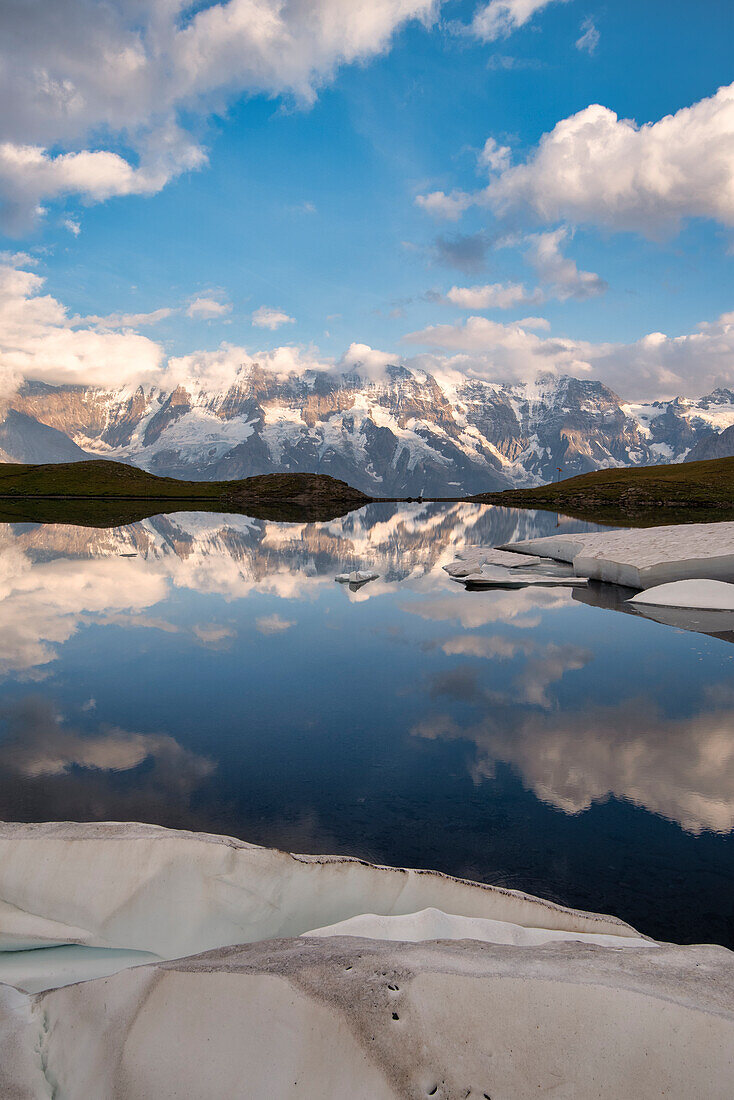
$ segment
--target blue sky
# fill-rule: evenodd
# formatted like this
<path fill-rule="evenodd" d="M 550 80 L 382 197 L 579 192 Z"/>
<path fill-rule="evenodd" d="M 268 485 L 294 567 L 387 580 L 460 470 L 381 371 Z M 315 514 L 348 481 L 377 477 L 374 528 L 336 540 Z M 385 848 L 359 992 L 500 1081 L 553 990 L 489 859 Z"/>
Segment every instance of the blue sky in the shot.
<path fill-rule="evenodd" d="M 300 365 L 339 364 L 352 343 L 450 374 L 531 379 L 540 367 L 603 378 L 630 398 L 697 392 L 719 382 L 734 385 L 734 330 L 726 316 L 734 307 L 734 93 L 724 103 L 711 98 L 733 80 L 734 7 L 727 1 L 544 0 L 374 0 L 359 11 L 335 0 L 246 0 L 190 5 L 119 0 L 114 19 L 94 0 L 65 0 L 66 20 L 44 37 L 13 8 L 0 15 L 11 87 L 0 88 L 9 107 L 0 134 L 0 205 L 7 265 L 33 274 L 20 289 L 10 280 L 5 311 L 21 334 L 0 344 L 0 368 L 15 385 L 19 375 L 108 384 L 118 376 L 126 335 L 141 378 L 152 381 L 173 357 L 215 353 L 223 342 L 251 355 L 287 345 Z M 547 134 L 596 103 L 619 116 L 589 122 L 593 131 L 542 164 L 537 153 Z M 289 37 L 263 48 L 252 28 L 275 11 Z M 572 198 L 558 166 L 571 155 L 587 177 Z M 51 295 L 58 311 L 41 332 L 28 302 Z M 34 19 L 59 17 L 50 0 L 36 0 Z M 101 44 L 119 54 L 107 70 L 94 55 Z M 652 352 L 638 341 L 652 332 L 667 336 Z M 487 139 L 495 141 L 492 169 L 480 160 Z M 667 115 L 675 116 L 667 131 L 649 127 Z M 170 9 L 170 26 L 156 26 L 162 9 Z M 224 37 L 216 29 L 219 16 L 229 19 Z M 91 160 L 68 160 L 86 149 Z M 512 169 L 530 164 L 522 180 Z"/>

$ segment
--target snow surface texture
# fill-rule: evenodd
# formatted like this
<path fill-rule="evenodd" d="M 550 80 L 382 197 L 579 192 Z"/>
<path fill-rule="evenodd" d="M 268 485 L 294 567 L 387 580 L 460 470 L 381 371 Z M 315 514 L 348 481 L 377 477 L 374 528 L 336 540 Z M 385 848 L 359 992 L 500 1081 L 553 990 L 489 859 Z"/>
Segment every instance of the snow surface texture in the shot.
<path fill-rule="evenodd" d="M 558 1097 L 729 1097 L 734 1063 L 734 955 L 722 948 L 659 946 L 614 918 L 577 911 L 514 891 L 475 884 L 436 873 L 375 866 L 341 856 L 295 856 L 224 837 L 172 831 L 146 824 L 0 824 L 0 896 L 3 900 L 4 981 L 35 990 L 45 975 L 49 990 L 29 995 L 7 984 L 0 986 L 0 1096 L 68 1100 L 108 1097 L 207 1100 L 213 1096 L 245 1096 L 261 1100 L 296 1094 L 309 1100 L 538 1095 L 552 1090 Z M 87 980 L 67 985 L 76 965 Z M 148 951 L 162 959 L 143 966 Z"/>
<path fill-rule="evenodd" d="M 540 563 L 541 558 L 531 558 L 523 554 L 513 553 L 503 550 L 492 548 L 485 550 L 468 550 L 463 556 L 459 554 L 455 560 L 443 566 L 443 570 L 453 577 L 461 577 L 480 570 L 483 565 L 498 566 L 509 568 L 526 568 L 530 565 Z"/>
<path fill-rule="evenodd" d="M 734 424 L 734 392 L 718 389 L 695 401 L 681 399 L 645 405 L 624 405 L 616 394 L 600 382 L 539 374 L 533 382 L 505 384 L 405 368 L 397 363 L 386 367 L 382 379 L 373 379 L 358 366 L 346 375 L 337 371 L 281 370 L 243 361 L 220 386 L 184 374 L 175 390 L 126 387 L 114 390 L 29 384 L 11 398 L 4 419 L 0 412 L 0 447 L 10 461 L 50 462 L 91 456 L 122 459 L 157 473 L 208 480 L 241 477 L 280 470 L 330 473 L 375 496 L 452 496 L 552 481 L 561 465 L 567 477 L 595 469 L 683 460 L 700 441 Z"/>
<path fill-rule="evenodd" d="M 656 586 L 639 593 L 628 601 L 632 604 L 687 609 L 734 611 L 734 584 L 721 581 L 696 579 L 672 582 Z"/>
<path fill-rule="evenodd" d="M 529 586 L 583 586 L 587 580 L 575 578 L 570 570 L 565 571 L 550 559 L 494 548 L 484 551 L 474 550 L 441 567 L 452 579 L 470 587 L 505 588 L 519 588 Z"/>
<path fill-rule="evenodd" d="M 430 940 L 454 940 L 469 939 L 490 943 L 520 946 L 536 946 L 548 942 L 573 941 L 598 944 L 603 946 L 624 947 L 650 946 L 650 941 L 642 937 L 622 937 L 614 935 L 523 927 L 512 923 L 485 918 L 457 916 L 435 908 L 427 908 L 419 912 L 396 916 L 385 916 L 372 913 L 359 915 L 334 924 L 302 933 L 305 937 L 348 936 L 392 941 L 415 942 Z"/>
<path fill-rule="evenodd" d="M 69 1100 L 99 1098 L 203 1100 L 216 1096 L 268 1100 L 294 1095 L 310 1100 L 396 1100 L 402 1098 L 528 1097 L 550 1094 L 570 1100 L 618 1100 L 622 1097 L 729 1100 L 734 1066 L 734 968 L 731 953 L 719 947 L 652 946 L 629 950 L 571 942 L 518 947 L 466 940 L 413 943 L 332 937 L 280 940 L 220 949 L 195 957 L 135 969 L 28 998 L 9 989 L 0 1007 L 0 1092 L 3 1096 Z"/>
<path fill-rule="evenodd" d="M 734 579 L 734 522 L 718 522 L 706 524 L 673 525 L 642 529 L 613 530 L 568 536 L 560 535 L 508 544 L 499 549 L 542 556 L 573 563 L 574 572 L 579 576 L 641 589 L 692 578 L 730 581 Z"/>

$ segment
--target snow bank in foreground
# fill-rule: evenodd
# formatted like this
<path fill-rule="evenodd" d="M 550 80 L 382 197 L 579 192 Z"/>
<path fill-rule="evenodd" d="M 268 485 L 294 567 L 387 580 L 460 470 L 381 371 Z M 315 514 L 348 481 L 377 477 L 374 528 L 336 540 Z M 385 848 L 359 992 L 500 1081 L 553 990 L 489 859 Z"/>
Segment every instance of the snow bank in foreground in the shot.
<path fill-rule="evenodd" d="M 720 581 L 695 579 L 673 582 L 656 586 L 642 592 L 631 598 L 628 602 L 637 605 L 647 605 L 661 607 L 726 611 L 734 611 L 734 584 Z"/>
<path fill-rule="evenodd" d="M 0 1096 L 30 1100 L 87 1100 L 91 1097 L 194 1100 L 236 1096 L 265 1100 L 296 1094 L 304 1100 L 395 1100 L 399 1097 L 520 1097 L 547 1093 L 570 1098 L 729 1098 L 734 1067 L 734 954 L 718 947 L 680 947 L 649 942 L 618 919 L 571 909 L 515 891 L 458 880 L 439 873 L 383 867 L 337 856 L 296 856 L 227 838 L 136 824 L 0 824 L 0 978 L 26 989 L 49 989 L 31 994 L 0 984 Z"/>
<path fill-rule="evenodd" d="M 0 824 L 0 894 L 6 918 L 0 922 L 0 964 L 3 951 L 74 944 L 89 947 L 150 952 L 166 960 L 226 945 L 294 935 L 370 912 L 388 916 L 408 914 L 430 907 L 459 916 L 489 918 L 528 927 L 629 936 L 636 934 L 631 927 L 613 917 L 584 913 L 512 890 L 459 880 L 437 872 L 382 867 L 341 856 L 301 856 L 259 847 L 231 838 L 131 823 L 70 823 Z"/>
<path fill-rule="evenodd" d="M 499 549 L 548 557 L 573 563 L 575 573 L 580 576 L 641 589 L 674 581 L 696 578 L 734 580 L 734 522 L 664 526 L 644 529 L 628 529 L 546 537 L 508 544 Z"/>
<path fill-rule="evenodd" d="M 512 923 L 484 918 L 462 917 L 433 908 L 427 908 L 419 912 L 397 916 L 385 916 L 372 913 L 359 915 L 332 925 L 302 933 L 311 937 L 348 936 L 394 941 L 415 942 L 429 940 L 452 940 L 469 939 L 490 943 L 520 946 L 534 946 L 546 943 L 570 940 L 607 946 L 650 946 L 650 941 L 642 937 L 627 937 L 539 928 L 526 928 Z"/>
<path fill-rule="evenodd" d="M 734 1064 L 734 957 L 722 948 L 658 946 L 626 950 L 571 942 L 520 948 L 472 941 L 405 943 L 330 937 L 280 940 L 220 949 L 197 957 L 143 967 L 28 998 L 9 990 L 0 1011 L 0 1095 L 66 1100 L 99 1098 L 205 1100 L 220 1096 L 269 1100 L 294 1095 L 307 1100 L 396 1100 L 402 1098 L 530 1097 L 550 1094 L 570 1100 L 653 1100 L 730 1099 Z"/>

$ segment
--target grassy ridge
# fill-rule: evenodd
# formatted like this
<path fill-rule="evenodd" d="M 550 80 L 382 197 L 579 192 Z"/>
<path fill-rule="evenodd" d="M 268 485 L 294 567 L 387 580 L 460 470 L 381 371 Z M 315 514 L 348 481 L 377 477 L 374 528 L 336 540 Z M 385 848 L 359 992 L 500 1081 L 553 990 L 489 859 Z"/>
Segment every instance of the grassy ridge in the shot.
<path fill-rule="evenodd" d="M 471 500 L 512 507 L 536 508 L 561 512 L 579 518 L 602 523 L 649 526 L 668 523 L 702 522 L 734 519 L 734 457 L 714 460 L 647 467 L 619 468 L 597 471 L 540 487 L 477 495 Z"/>
<path fill-rule="evenodd" d="M 53 522 L 100 526 L 119 525 L 156 514 L 181 510 L 203 510 L 247 513 L 257 518 L 291 520 L 327 520 L 344 514 L 369 502 L 370 498 L 343 482 L 325 475 L 307 474 L 269 474 L 233 481 L 195 482 L 157 476 L 132 466 L 105 460 L 36 465 L 0 463 L 0 520 L 8 522 Z"/>

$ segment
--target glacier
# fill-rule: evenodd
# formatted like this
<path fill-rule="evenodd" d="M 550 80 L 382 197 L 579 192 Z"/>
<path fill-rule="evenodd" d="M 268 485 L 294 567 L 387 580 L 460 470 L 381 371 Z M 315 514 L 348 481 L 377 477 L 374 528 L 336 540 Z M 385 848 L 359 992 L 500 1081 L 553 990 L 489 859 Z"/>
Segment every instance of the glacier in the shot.
<path fill-rule="evenodd" d="M 560 466 L 564 477 L 604 468 L 685 460 L 702 443 L 734 425 L 734 392 L 719 389 L 695 401 L 681 398 L 644 405 L 628 404 L 601 382 L 544 374 L 528 383 L 504 383 L 465 378 L 441 378 L 397 364 L 387 367 L 384 378 L 375 381 L 355 369 L 347 374 L 314 371 L 277 375 L 254 364 L 239 368 L 227 390 L 213 391 L 195 377 L 169 392 L 153 386 L 107 390 L 86 386 L 54 386 L 29 380 L 11 397 L 0 419 L 0 461 L 49 462 L 98 457 L 130 462 L 154 473 L 196 480 L 232 479 L 276 471 L 328 473 L 371 495 L 383 497 L 459 496 L 556 480 Z"/>

